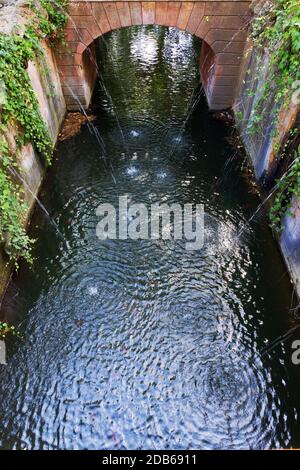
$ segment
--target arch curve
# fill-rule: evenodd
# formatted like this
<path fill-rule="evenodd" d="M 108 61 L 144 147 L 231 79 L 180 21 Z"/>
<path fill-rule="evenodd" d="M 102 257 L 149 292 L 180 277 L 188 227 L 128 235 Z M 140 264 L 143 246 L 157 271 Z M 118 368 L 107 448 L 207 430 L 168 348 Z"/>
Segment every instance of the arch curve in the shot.
<path fill-rule="evenodd" d="M 241 64 L 247 36 L 247 25 L 249 21 L 250 9 L 250 2 L 236 0 L 224 1 L 164 1 L 158 0 L 147 2 L 142 2 L 129 0 L 121 2 L 117 1 L 96 0 L 70 1 L 69 19 L 65 32 L 66 46 L 59 49 L 56 53 L 57 60 L 67 106 L 69 110 L 75 110 L 81 106 L 88 107 L 96 78 L 96 62 L 94 48 L 94 40 L 111 30 L 138 25 L 154 25 L 170 27 L 174 27 L 199 37 L 203 42 L 201 50 L 200 65 L 201 77 L 210 109 L 224 109 L 233 105 L 238 84 Z"/>

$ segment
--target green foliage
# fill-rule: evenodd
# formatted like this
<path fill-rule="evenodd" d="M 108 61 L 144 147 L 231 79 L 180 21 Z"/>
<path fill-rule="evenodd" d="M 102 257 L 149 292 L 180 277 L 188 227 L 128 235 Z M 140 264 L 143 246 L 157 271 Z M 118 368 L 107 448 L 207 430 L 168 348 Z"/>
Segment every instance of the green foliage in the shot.
<path fill-rule="evenodd" d="M 253 21 L 252 26 L 252 38 L 257 49 L 262 51 L 264 55 L 269 54 L 269 61 L 266 79 L 261 85 L 260 98 L 256 103 L 248 125 L 248 132 L 255 133 L 259 132 L 259 125 L 263 117 L 264 106 L 271 97 L 274 103 L 274 136 L 276 136 L 279 113 L 282 106 L 289 106 L 291 102 L 295 82 L 300 79 L 300 4 L 299 0 L 273 0 L 265 3 L 260 12 Z M 262 66 L 258 68 L 257 79 L 263 78 L 264 71 Z"/>
<path fill-rule="evenodd" d="M 8 36 L 0 34 L 0 48 L 1 52 L 0 69 L 0 80 L 4 84 L 5 92 L 5 99 L 2 108 L 2 124 L 7 125 L 8 123 L 17 124 L 19 129 L 18 144 L 26 144 L 30 141 L 34 143 L 37 149 L 46 159 L 49 164 L 52 153 L 52 142 L 47 129 L 39 112 L 38 103 L 36 96 L 32 88 L 26 68 L 29 59 L 33 59 L 35 55 L 39 50 L 38 38 L 32 32 L 27 31 L 23 38 L 16 35 Z"/>
<path fill-rule="evenodd" d="M 0 69 L 1 99 L 0 117 L 2 122 L 0 133 L 10 124 L 17 130 L 16 145 L 17 150 L 23 145 L 32 142 L 37 150 L 44 158 L 46 162 L 50 165 L 53 148 L 52 140 L 40 113 L 37 99 L 31 84 L 27 69 L 28 61 L 42 54 L 41 41 L 47 36 L 52 39 L 58 37 L 58 32 L 64 28 L 67 20 L 66 10 L 67 6 L 67 0 L 40 0 L 43 10 L 37 7 L 35 2 L 30 2 L 30 8 L 35 14 L 32 21 L 27 27 L 23 36 L 0 34 Z M 25 228 L 25 216 L 27 209 L 24 199 L 24 195 L 19 184 L 12 175 L 16 162 L 16 158 L 10 151 L 5 139 L 0 139 L 0 238 L 9 257 L 16 262 L 19 256 L 32 263 L 32 258 L 30 252 L 33 241 L 27 236 Z"/>
<path fill-rule="evenodd" d="M 300 77 L 300 0 L 273 0 L 264 3 L 260 8 L 260 13 L 252 22 L 252 38 L 257 49 L 261 51 L 261 58 L 269 54 L 268 68 L 265 72 L 263 65 L 258 69 L 257 78 L 260 84 L 260 97 L 255 104 L 248 125 L 248 132 L 256 134 L 260 132 L 261 122 L 264 116 L 264 110 L 267 104 L 273 101 L 273 127 L 274 149 L 277 156 L 284 157 L 287 147 L 282 147 L 278 130 L 280 110 L 291 105 L 292 96 L 295 91 L 295 85 L 299 83 Z M 277 191 L 273 206 L 270 212 L 271 227 L 280 230 L 282 218 L 288 208 L 293 195 L 300 199 L 300 165 L 299 161 L 300 155 L 299 150 L 295 155 L 295 160 L 288 172 L 277 183 Z M 291 136 L 297 130 L 291 130 Z"/>
<path fill-rule="evenodd" d="M 282 218 L 286 212 L 292 216 L 291 210 L 291 201 L 293 196 L 300 200 L 300 145 L 297 152 L 296 150 L 294 154 L 294 159 L 289 169 L 286 173 L 277 183 L 277 191 L 275 199 L 272 207 L 270 213 L 271 227 L 279 231 L 282 229 L 281 222 L 282 222 Z"/>
<path fill-rule="evenodd" d="M 8 335 L 18 336 L 16 337 L 22 338 L 22 335 L 17 331 L 16 331 L 15 327 L 5 322 L 0 322 L 0 340 L 4 340 Z"/>
<path fill-rule="evenodd" d="M 18 186 L 9 175 L 9 169 L 14 165 L 7 145 L 5 141 L 0 140 L 1 163 L 0 172 L 0 236 L 4 243 L 5 252 L 10 256 L 10 258 L 16 261 L 19 255 L 31 264 L 32 260 L 30 253 L 30 248 L 32 244 L 32 240 L 28 236 L 24 228 L 24 215 L 27 209 L 26 205 L 23 201 L 21 191 Z"/>
<path fill-rule="evenodd" d="M 35 11 L 36 15 L 39 19 L 39 29 L 44 35 L 53 39 L 59 38 L 67 22 L 67 17 L 66 13 L 68 6 L 68 0 L 40 0 L 40 4 L 47 13 L 47 17 L 32 5 L 32 10 Z"/>

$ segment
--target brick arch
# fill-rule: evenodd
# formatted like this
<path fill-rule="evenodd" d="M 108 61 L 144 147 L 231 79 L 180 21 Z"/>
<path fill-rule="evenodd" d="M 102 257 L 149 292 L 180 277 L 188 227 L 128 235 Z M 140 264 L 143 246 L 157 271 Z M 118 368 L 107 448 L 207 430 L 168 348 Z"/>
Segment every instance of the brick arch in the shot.
<path fill-rule="evenodd" d="M 201 77 L 209 104 L 211 109 L 223 109 L 233 105 L 238 84 L 241 64 L 247 36 L 247 27 L 250 17 L 250 2 L 237 0 L 213 1 L 170 1 L 158 0 L 146 2 L 128 0 L 123 2 L 102 0 L 80 1 L 70 0 L 69 20 L 65 32 L 66 46 L 55 52 L 62 81 L 63 89 L 68 109 L 77 109 L 81 106 L 88 107 L 96 78 L 96 70 L 94 48 L 94 40 L 111 30 L 138 25 L 158 25 L 177 28 L 199 37 L 203 42 L 201 50 L 200 65 Z"/>

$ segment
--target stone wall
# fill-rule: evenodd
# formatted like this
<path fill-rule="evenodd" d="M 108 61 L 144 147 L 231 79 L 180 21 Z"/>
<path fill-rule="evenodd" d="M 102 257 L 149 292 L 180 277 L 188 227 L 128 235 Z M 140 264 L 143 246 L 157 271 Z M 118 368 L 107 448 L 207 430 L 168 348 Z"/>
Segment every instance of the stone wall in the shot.
<path fill-rule="evenodd" d="M 269 58 L 265 51 L 259 53 L 249 40 L 245 52 L 242 74 L 240 78 L 239 93 L 234 109 L 239 132 L 253 166 L 256 178 L 263 188 L 263 192 L 267 195 L 274 186 L 274 179 L 283 172 L 280 167 L 281 163 L 276 157 L 276 146 L 278 142 L 284 143 L 290 129 L 299 124 L 300 106 L 291 102 L 290 106 L 281 109 L 277 127 L 274 139 L 274 93 L 264 105 L 263 115 L 260 124 L 261 131 L 253 134 L 246 129 L 251 113 L 254 109 L 256 103 L 261 97 L 262 82 L 268 80 L 269 68 Z M 285 215 L 283 222 L 284 228 L 278 241 L 282 253 L 296 290 L 300 298 L 300 201 L 293 200 L 291 215 Z M 262 69 L 262 74 L 257 73 L 258 67 Z M 265 205 L 268 211 L 269 205 Z"/>
<path fill-rule="evenodd" d="M 41 114 L 48 128 L 54 144 L 56 142 L 60 127 L 66 111 L 66 107 L 53 50 L 44 42 L 44 56 L 37 61 L 28 63 L 28 71 L 32 85 L 38 99 Z M 37 195 L 43 180 L 45 173 L 45 169 L 38 155 L 31 144 L 22 147 L 17 156 L 20 169 L 25 183 L 22 184 L 24 188 L 29 209 L 27 215 L 28 221 L 35 202 L 33 195 Z M 15 22 L 22 26 L 22 15 L 16 11 L 14 7 L 8 7 L 0 9 L 0 31 L 9 34 L 13 29 Z M 8 260 L 7 256 L 0 250 L 0 300 L 11 275 L 12 267 Z M 14 148 L 16 130 L 10 127 L 5 134 L 5 136 L 11 147 Z"/>

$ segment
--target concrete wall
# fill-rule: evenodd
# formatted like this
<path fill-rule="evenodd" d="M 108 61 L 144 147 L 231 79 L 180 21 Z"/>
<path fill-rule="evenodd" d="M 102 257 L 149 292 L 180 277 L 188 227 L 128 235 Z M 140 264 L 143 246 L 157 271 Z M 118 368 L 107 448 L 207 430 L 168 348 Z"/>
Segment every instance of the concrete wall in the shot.
<path fill-rule="evenodd" d="M 280 175 L 282 161 L 276 158 L 276 144 L 283 144 L 290 130 L 296 123 L 300 114 L 300 105 L 291 103 L 288 107 L 282 107 L 279 117 L 278 124 L 274 139 L 274 101 L 275 91 L 264 105 L 259 132 L 252 134 L 247 131 L 247 125 L 252 112 L 261 96 L 262 83 L 268 79 L 269 71 L 269 58 L 265 51 L 259 53 L 253 46 L 249 40 L 244 57 L 243 71 L 240 78 L 239 95 L 234 107 L 238 128 L 242 139 L 254 168 L 256 178 L 264 190 L 266 196 L 275 185 L 274 178 Z M 286 264 L 297 292 L 300 298 L 300 201 L 293 200 L 291 214 L 283 218 L 283 230 L 278 241 Z M 258 69 L 262 69 L 262 73 L 258 73 Z"/>
<path fill-rule="evenodd" d="M 28 71 L 32 85 L 38 99 L 40 110 L 54 143 L 56 142 L 60 127 L 66 111 L 66 107 L 53 50 L 44 42 L 44 56 L 37 61 L 28 63 Z M 45 173 L 45 168 L 41 160 L 31 144 L 22 147 L 17 156 L 19 167 L 25 182 L 24 187 L 29 209 L 27 215 L 28 221 L 36 199 L 31 194 L 37 195 L 43 180 Z M 0 300 L 12 272 L 12 267 L 8 260 L 7 256 L 0 250 Z M 9 128 L 5 134 L 5 136 L 11 148 L 14 148 L 15 143 L 15 129 Z"/>

